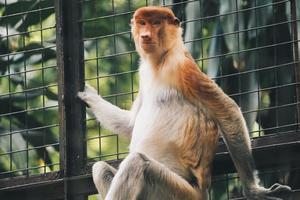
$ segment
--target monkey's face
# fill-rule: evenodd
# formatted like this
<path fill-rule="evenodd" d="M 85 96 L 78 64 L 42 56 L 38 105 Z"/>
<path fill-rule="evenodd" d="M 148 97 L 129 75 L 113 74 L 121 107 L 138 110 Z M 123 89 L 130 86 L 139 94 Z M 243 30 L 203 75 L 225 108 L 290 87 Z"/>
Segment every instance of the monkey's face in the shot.
<path fill-rule="evenodd" d="M 171 42 L 169 41 L 173 40 L 173 32 L 177 32 L 176 30 L 179 26 L 179 20 L 175 16 L 171 10 L 167 8 L 155 7 L 144 7 L 137 10 L 134 15 L 132 21 L 131 19 L 132 31 L 136 47 L 139 52 L 143 54 L 160 54 L 166 51 L 169 47 Z M 174 29 L 171 31 L 168 29 Z"/>
<path fill-rule="evenodd" d="M 141 18 L 136 20 L 136 26 L 137 36 L 136 41 L 138 44 L 139 48 L 140 48 L 146 53 L 154 53 L 159 49 L 161 45 L 161 41 L 163 38 L 163 34 L 164 21 L 158 18 L 146 19 Z"/>

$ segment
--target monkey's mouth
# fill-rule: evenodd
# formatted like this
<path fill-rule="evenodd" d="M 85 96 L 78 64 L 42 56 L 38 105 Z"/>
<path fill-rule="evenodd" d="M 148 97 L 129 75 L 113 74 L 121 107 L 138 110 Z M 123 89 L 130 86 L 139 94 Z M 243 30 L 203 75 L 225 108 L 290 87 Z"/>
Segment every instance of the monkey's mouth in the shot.
<path fill-rule="evenodd" d="M 140 46 L 143 50 L 148 52 L 151 51 L 152 52 L 153 50 L 154 52 L 157 46 L 157 43 L 149 42 L 142 42 Z"/>
<path fill-rule="evenodd" d="M 157 43 L 149 42 L 143 42 L 140 44 L 145 45 L 157 45 Z"/>

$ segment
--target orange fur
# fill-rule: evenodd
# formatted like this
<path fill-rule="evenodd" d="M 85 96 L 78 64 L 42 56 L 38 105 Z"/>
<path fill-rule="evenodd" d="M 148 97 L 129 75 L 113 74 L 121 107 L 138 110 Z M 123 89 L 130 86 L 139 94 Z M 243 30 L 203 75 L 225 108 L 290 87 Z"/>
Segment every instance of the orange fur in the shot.
<path fill-rule="evenodd" d="M 184 128 L 182 136 L 184 137 L 179 139 L 179 144 L 180 142 L 179 150 L 181 153 L 181 162 L 186 164 L 191 170 L 194 175 L 198 180 L 198 184 L 201 190 L 204 190 L 210 186 L 210 175 L 211 177 L 210 169 L 217 145 L 219 134 L 217 125 L 214 120 L 209 118 L 205 112 L 199 110 L 198 118 L 194 118 L 190 119 Z"/>
<path fill-rule="evenodd" d="M 240 133 L 238 131 L 242 130 L 244 125 L 244 120 L 238 107 L 236 103 L 221 90 L 218 85 L 213 82 L 207 75 L 200 71 L 196 64 L 190 56 L 186 56 L 183 64 L 178 69 L 178 74 L 179 74 L 176 87 L 181 91 L 188 100 L 196 104 L 200 103 L 209 110 L 210 114 L 220 123 L 222 129 L 227 132 L 227 129 L 231 129 L 233 127 L 235 130 L 231 134 L 235 135 Z M 223 122 L 236 122 L 236 124 L 229 124 Z M 250 143 L 246 143 L 248 144 L 250 149 Z"/>
<path fill-rule="evenodd" d="M 159 19 L 163 19 L 168 20 L 169 23 L 172 23 L 172 21 L 175 17 L 176 18 L 174 14 L 171 9 L 164 7 L 149 6 L 147 7 L 143 7 L 139 9 L 134 13 L 133 18 L 135 20 L 142 18 L 149 19 L 147 20 L 155 18 Z"/>

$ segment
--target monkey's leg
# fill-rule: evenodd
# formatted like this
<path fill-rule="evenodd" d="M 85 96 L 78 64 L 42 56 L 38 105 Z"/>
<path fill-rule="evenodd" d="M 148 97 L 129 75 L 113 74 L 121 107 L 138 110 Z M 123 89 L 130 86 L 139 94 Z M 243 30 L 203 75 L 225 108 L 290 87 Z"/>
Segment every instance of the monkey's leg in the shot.
<path fill-rule="evenodd" d="M 114 176 L 116 175 L 117 170 L 108 164 L 102 161 L 101 161 L 94 163 L 92 170 L 92 174 L 94 183 L 98 192 L 101 197 L 101 199 L 105 199 L 105 197 L 109 189 Z"/>
<path fill-rule="evenodd" d="M 131 153 L 121 164 L 119 169 L 114 178 L 108 193 L 105 200 L 134 200 L 138 199 L 157 200 L 161 199 L 166 200 L 192 200 L 196 199 L 199 200 L 203 200 L 199 194 L 198 190 L 192 187 L 188 182 L 178 175 L 168 169 L 168 168 L 154 160 L 149 158 L 143 154 L 137 153 Z"/>

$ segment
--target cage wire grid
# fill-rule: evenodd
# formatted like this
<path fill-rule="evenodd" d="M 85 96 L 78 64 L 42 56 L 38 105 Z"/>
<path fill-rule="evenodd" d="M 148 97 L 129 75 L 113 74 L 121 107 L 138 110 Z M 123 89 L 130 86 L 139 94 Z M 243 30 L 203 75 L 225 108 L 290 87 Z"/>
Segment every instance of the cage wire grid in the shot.
<path fill-rule="evenodd" d="M 283 48 L 292 53 L 293 45 L 296 42 L 291 39 L 277 42 L 278 38 L 276 30 L 284 26 L 289 26 L 296 21 L 290 18 L 283 21 L 277 21 L 272 16 L 271 22 L 267 24 L 259 25 L 256 14 L 254 27 L 247 26 L 237 30 L 214 34 L 204 34 L 198 33 L 191 39 L 184 41 L 187 45 L 190 43 L 197 43 L 200 48 L 200 53 L 195 58 L 200 67 L 205 71 L 209 70 L 209 64 L 214 62 L 215 58 L 221 61 L 235 57 L 234 59 L 241 60 L 245 59 L 242 54 L 249 56 L 255 56 L 259 59 L 263 59 L 258 54 L 268 50 L 271 51 L 271 63 L 262 63 L 254 59 L 253 63 L 247 63 L 247 66 L 233 66 L 230 72 L 224 70 L 222 65 L 217 66 L 219 71 L 213 77 L 222 87 L 222 83 L 231 81 L 238 84 L 237 88 L 229 88 L 226 92 L 241 105 L 244 116 L 254 115 L 274 110 L 275 117 L 272 122 L 272 126 L 268 127 L 262 127 L 261 114 L 257 115 L 255 124 L 251 126 L 258 126 L 250 131 L 251 136 L 255 138 L 266 134 L 280 134 L 297 130 L 298 123 L 296 113 L 298 103 L 296 97 L 296 89 L 297 84 L 296 80 L 283 81 L 277 79 L 283 79 L 277 74 L 285 71 L 294 77 L 294 68 L 300 63 L 292 58 L 292 54 L 284 61 L 277 61 L 277 53 Z M 107 3 L 107 7 L 112 6 L 106 15 L 105 12 L 95 12 L 90 16 L 83 16 L 83 26 L 85 31 L 91 23 L 99 24 L 106 21 L 110 26 L 105 35 L 102 30 L 101 35 L 88 35 L 88 31 L 86 31 L 83 40 L 86 47 L 92 43 L 96 46 L 95 50 L 89 54 L 85 54 L 85 68 L 87 76 L 86 82 L 96 87 L 101 94 L 115 104 L 128 109 L 127 101 L 124 106 L 118 99 L 125 96 L 129 102 L 133 100 L 135 95 L 138 91 L 135 80 L 137 72 L 138 58 L 134 50 L 130 33 L 130 27 L 120 23 L 129 22 L 133 11 L 138 7 L 147 5 L 151 2 L 143 1 L 135 1 L 141 4 L 129 3 L 132 1 L 117 3 L 113 1 L 100 2 L 100 4 Z M 205 16 L 201 15 L 196 18 L 182 20 L 182 26 L 186 28 L 191 23 L 198 23 L 200 31 L 206 31 L 212 23 L 222 23 L 229 17 L 233 16 L 237 18 L 237 23 L 239 23 L 239 14 L 244 13 L 255 12 L 260 9 L 276 8 L 283 5 L 290 6 L 290 1 L 285 0 L 272 3 L 260 5 L 255 1 L 254 7 L 249 7 L 238 9 L 233 9 L 220 14 Z M 232 51 L 228 50 L 224 53 L 220 53 L 212 55 L 208 53 L 209 49 L 208 43 L 215 39 L 220 40 L 225 37 L 232 38 L 237 41 L 237 47 Z M 259 32 L 265 31 L 272 28 L 271 37 L 275 40 L 266 44 L 260 44 Z M 255 35 L 252 42 L 255 44 L 248 48 L 240 44 L 244 35 L 249 32 Z M 177 3 L 169 4 L 163 3 L 167 6 L 180 6 L 182 10 L 191 3 L 200 3 L 200 11 L 203 6 L 203 1 L 182 1 Z M 287 123 L 280 121 L 279 112 L 286 110 L 293 111 L 292 119 Z M 286 90 L 294 90 L 293 96 L 286 102 L 281 102 L 278 92 Z M 96 140 L 103 138 L 114 137 L 111 133 L 107 135 L 101 135 L 101 128 L 98 127 L 98 135 L 91 136 L 87 135 L 87 141 Z M 126 76 L 129 86 L 124 89 L 118 85 L 122 76 Z M 243 88 L 242 80 L 248 80 L 254 82 L 255 87 Z M 255 96 L 256 106 L 243 105 L 242 101 L 251 99 Z M 269 102 L 265 103 L 263 98 L 270 98 L 270 93 L 275 93 L 274 102 Z M 270 76 L 274 83 L 269 84 L 265 84 L 263 79 L 265 75 Z M 122 39 L 131 41 L 127 48 L 121 47 Z M 89 4 L 97 4 L 97 1 L 82 1 L 83 8 Z M 111 91 L 107 92 L 105 86 L 114 81 Z M 111 69 L 107 69 L 105 60 L 111 60 Z M 120 69 L 124 63 L 131 68 L 124 69 Z M 101 142 L 98 140 L 99 148 L 97 152 L 101 153 Z M 107 43 L 107 48 L 99 48 L 99 46 Z M 119 148 L 117 145 L 116 156 L 120 155 Z M 92 117 L 88 119 L 88 123 L 96 120 Z M 234 1 L 235 7 L 239 7 L 238 1 Z M 95 73 L 90 73 L 93 68 Z M 104 153 L 101 157 L 107 157 Z M 115 154 L 107 154 L 107 156 L 111 156 Z M 185 11 L 181 10 L 175 14 Z M 117 20 L 123 18 L 127 20 Z"/>
<path fill-rule="evenodd" d="M 0 35 L 1 49 L 0 58 L 1 68 L 0 81 L 1 87 L 0 102 L 0 142 L 1 146 L 0 151 L 0 155 L 1 165 L 6 162 L 8 166 L 5 170 L 2 165 L 0 172 L 0 178 L 21 175 L 41 174 L 49 172 L 58 166 L 57 160 L 49 160 L 50 153 L 45 149 L 50 149 L 54 151 L 52 155 L 58 154 L 59 142 L 55 137 L 58 132 L 58 120 L 54 118 L 52 119 L 47 119 L 47 115 L 57 116 L 58 106 L 55 95 L 58 86 L 55 80 L 57 70 L 55 53 L 56 49 L 55 40 L 55 21 L 43 21 L 52 13 L 54 13 L 54 6 L 52 1 L 36 1 L 19 3 L 15 3 L 16 8 L 20 10 L 14 10 L 13 4 L 6 0 L 1 2 L 1 15 L 0 20 L 1 26 Z M 49 76 L 53 76 L 52 81 Z M 33 17 L 36 19 L 32 22 Z"/>
<path fill-rule="evenodd" d="M 186 29 L 190 24 L 199 27 L 198 33 L 191 38 L 184 37 L 186 46 L 198 45 L 198 55 L 193 54 L 200 68 L 207 72 L 212 60 L 219 59 L 221 63 L 233 56 L 238 60 L 245 60 L 244 54 L 261 58 L 258 54 L 270 49 L 272 62 L 262 64 L 256 60 L 246 63 L 246 66 L 234 66 L 231 72 L 222 70 L 223 64 L 219 64 L 218 73 L 211 77 L 221 85 L 229 87 L 228 82 L 235 78 L 238 88 L 229 89 L 225 91 L 242 106 L 243 114 L 254 121 L 253 128 L 249 130 L 252 138 L 260 137 L 271 134 L 286 134 L 297 131 L 298 123 L 296 114 L 298 104 L 295 89 L 298 83 L 294 80 L 284 83 L 278 79 L 278 74 L 285 70 L 292 75 L 299 62 L 292 57 L 284 61 L 277 61 L 277 55 L 281 52 L 280 48 L 284 48 L 291 52 L 293 51 L 293 44 L 299 41 L 291 39 L 278 41 L 278 29 L 299 21 L 292 20 L 291 16 L 285 20 L 275 19 L 275 11 L 272 12 L 271 22 L 264 24 L 259 23 L 256 11 L 266 9 L 281 9 L 283 4 L 290 8 L 290 1 L 284 0 L 266 4 L 260 4 L 254 0 L 254 6 L 241 8 L 238 1 L 233 1 L 236 8 L 220 14 L 205 15 L 200 10 L 200 15 L 189 19 L 182 17 L 182 26 Z M 107 1 L 107 7 L 111 6 L 107 14 L 103 12 L 95 12 L 90 16 L 84 16 L 82 21 L 84 29 L 91 23 L 99 24 L 106 21 L 110 27 L 105 35 L 102 31 L 99 35 L 90 35 L 84 30 L 84 44 L 89 46 L 89 42 L 96 42 L 96 51 L 85 55 L 85 68 L 87 75 L 89 68 L 96 69 L 96 72 L 86 78 L 86 82 L 98 89 L 99 93 L 114 104 L 128 109 L 128 104 L 124 105 L 119 99 L 124 98 L 129 102 L 133 101 L 138 89 L 134 84 L 137 73 L 138 58 L 132 45 L 132 39 L 129 26 L 125 27 L 119 23 L 129 22 L 133 12 L 136 8 L 151 3 L 146 1 L 135 1 L 142 4 L 127 2 Z M 90 163 L 99 160 L 122 159 L 127 152 L 126 144 L 122 149 L 123 143 L 122 138 L 101 128 L 92 115 L 87 119 L 87 125 L 87 143 L 97 143 L 95 152 L 90 151 Z M 212 23 L 221 23 L 233 16 L 237 18 L 238 25 L 241 15 L 254 11 L 254 25 L 213 34 L 211 30 L 207 30 Z M 238 181 L 237 174 L 227 175 L 221 179 L 214 179 L 213 186 L 224 182 L 223 187 L 228 189 L 225 193 L 228 199 L 241 197 L 242 193 Z M 214 54 L 209 54 L 209 42 L 213 40 L 220 40 L 224 38 L 235 38 L 237 45 L 235 49 L 225 51 Z M 178 1 L 170 5 L 164 2 L 165 6 L 172 7 L 177 16 L 185 12 L 189 4 L 199 3 L 199 10 L 204 9 L 203 1 Z M 273 110 L 274 117 L 271 126 L 262 125 L 263 116 L 256 113 L 265 113 Z M 250 32 L 255 35 L 253 41 L 254 45 L 247 47 L 239 43 L 244 41 L 239 38 Z M 268 43 L 262 43 L 259 34 L 266 29 L 270 31 L 272 41 Z M 278 95 L 287 90 L 294 90 L 293 94 L 288 101 L 282 102 Z M 279 116 L 283 112 L 293 113 L 293 120 L 289 119 L 288 123 L 284 122 Z M 276 93 L 272 103 L 266 107 L 262 98 L 269 98 L 270 93 Z M 109 142 L 106 138 L 115 139 L 114 152 L 106 152 L 105 143 L 110 147 L 113 142 Z M 118 85 L 122 76 L 127 76 L 128 87 L 124 89 Z M 256 81 L 255 87 L 242 88 L 245 80 Z M 243 105 L 243 101 L 256 98 L 257 106 Z M 262 79 L 267 75 L 273 76 L 273 83 L 266 85 Z M 112 67 L 114 71 L 106 71 L 106 59 L 112 59 Z M 108 77 L 113 83 L 113 89 L 107 93 L 106 89 Z M 126 48 L 120 48 L 121 39 L 131 42 Z M 98 134 L 89 134 L 90 128 L 97 125 L 98 129 Z M 94 7 L 97 2 L 91 1 L 83 1 L 83 7 L 91 3 Z M 125 64 L 131 68 L 120 70 L 119 66 Z M 105 48 L 99 49 L 106 41 L 109 45 Z M 228 188 L 230 182 L 234 182 L 235 187 Z M 279 171 L 274 168 L 273 176 Z M 211 31 L 206 34 L 200 31 Z M 119 60 L 121 56 L 123 59 L 120 63 Z M 255 120 L 252 119 L 255 114 Z"/>
<path fill-rule="evenodd" d="M 184 28 L 184 41 L 200 68 L 217 82 L 240 106 L 246 119 L 252 140 L 272 136 L 280 138 L 298 133 L 299 121 L 299 58 L 298 52 L 300 19 L 299 9 L 293 8 L 296 2 L 292 0 L 254 1 L 227 0 L 223 1 L 181 0 L 168 1 L 162 0 L 161 4 L 172 8 Z M 2 0 L 0 4 L 0 46 L 0 73 L 0 146 L 0 163 L 6 163 L 6 167 L 0 167 L 0 178 L 39 175 L 62 170 L 59 135 L 60 127 L 58 99 L 58 87 L 64 88 L 57 82 L 58 69 L 56 59 L 55 30 L 57 25 L 52 21 L 55 11 L 54 0 L 40 0 L 24 1 L 19 10 L 13 8 L 9 0 Z M 129 109 L 138 92 L 138 70 L 139 58 L 135 50 L 129 24 L 133 12 L 138 8 L 159 1 L 141 0 L 83 0 L 77 2 L 83 15 L 76 24 L 82 27 L 82 39 L 84 54 L 83 61 L 85 82 L 96 88 L 105 99 L 122 108 Z M 82 142 L 86 147 L 86 155 L 84 163 L 88 166 L 99 160 L 120 160 L 128 154 L 128 140 L 105 129 L 96 120 L 88 109 L 85 120 L 86 133 Z M 232 170 L 224 174 L 220 173 L 213 178 L 210 199 L 238 199 L 242 196 L 238 176 Z M 265 185 L 270 185 L 272 177 L 284 183 L 289 183 L 288 172 L 299 173 L 299 166 L 276 168 L 270 166 L 268 170 L 260 173 Z M 78 175 L 89 176 L 89 172 L 83 171 Z M 24 163 L 17 163 L 18 158 Z M 16 145 L 18 140 L 22 147 Z M 224 144 L 220 139 L 220 145 Z"/>

